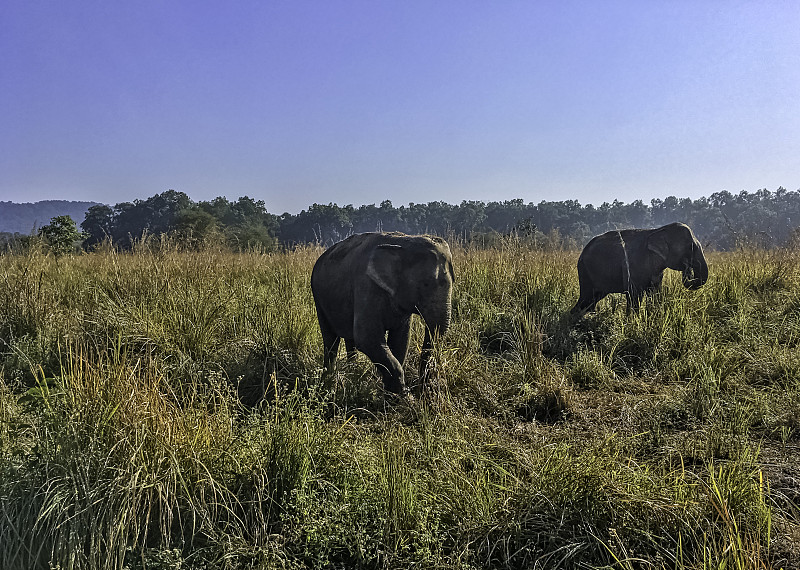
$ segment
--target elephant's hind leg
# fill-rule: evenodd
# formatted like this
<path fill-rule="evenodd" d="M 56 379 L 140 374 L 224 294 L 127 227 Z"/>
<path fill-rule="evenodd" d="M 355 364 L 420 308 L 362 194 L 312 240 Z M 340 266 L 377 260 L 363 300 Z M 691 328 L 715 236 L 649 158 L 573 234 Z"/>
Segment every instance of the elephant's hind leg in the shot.
<path fill-rule="evenodd" d="M 587 299 L 582 295 L 570 311 L 570 315 L 581 315 L 588 312 L 589 308 L 595 306 L 592 298 Z"/>
<path fill-rule="evenodd" d="M 570 312 L 573 315 L 582 315 L 586 313 L 594 311 L 596 306 L 597 302 L 603 298 L 605 294 L 595 291 L 591 289 L 585 290 L 582 287 L 581 294 L 577 302 Z"/>
<path fill-rule="evenodd" d="M 329 371 L 333 369 L 334 364 L 336 360 L 341 339 L 333 330 L 322 313 L 318 313 L 318 319 L 323 339 L 323 365 L 325 369 Z"/>
<path fill-rule="evenodd" d="M 345 339 L 345 345 L 347 354 L 347 358 L 348 362 L 353 362 L 356 357 L 356 351 L 355 344 L 353 339 Z"/>
<path fill-rule="evenodd" d="M 325 369 L 329 371 L 333 370 L 337 358 L 340 342 L 340 338 L 338 337 L 325 338 L 325 335 L 323 335 L 324 352 L 323 365 Z"/>
<path fill-rule="evenodd" d="M 597 302 L 602 296 L 598 296 L 598 292 L 594 290 L 594 287 L 591 280 L 587 275 L 587 271 L 583 263 L 579 261 L 578 268 L 579 287 L 580 291 L 579 299 L 569 313 L 575 315 L 582 315 L 588 312 L 593 311 Z"/>

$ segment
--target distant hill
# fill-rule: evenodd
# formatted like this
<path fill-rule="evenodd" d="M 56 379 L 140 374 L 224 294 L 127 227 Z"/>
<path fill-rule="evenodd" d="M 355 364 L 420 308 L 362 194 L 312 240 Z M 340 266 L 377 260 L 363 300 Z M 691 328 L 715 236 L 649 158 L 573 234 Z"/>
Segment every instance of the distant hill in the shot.
<path fill-rule="evenodd" d="M 40 227 L 49 223 L 52 217 L 69 214 L 78 226 L 84 220 L 86 212 L 90 207 L 99 203 L 59 200 L 47 200 L 33 203 L 16 203 L 8 201 L 0 201 L 0 232 L 28 234 L 34 232 Z"/>

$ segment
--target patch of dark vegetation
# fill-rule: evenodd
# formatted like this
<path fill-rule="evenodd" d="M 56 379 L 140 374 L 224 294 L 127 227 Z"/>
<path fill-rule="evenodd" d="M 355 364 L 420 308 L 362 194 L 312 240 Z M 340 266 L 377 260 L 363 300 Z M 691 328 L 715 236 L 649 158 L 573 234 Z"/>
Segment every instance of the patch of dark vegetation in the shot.
<path fill-rule="evenodd" d="M 569 397 L 564 392 L 558 389 L 553 389 L 537 393 L 529 397 L 519 405 L 516 411 L 516 415 L 526 421 L 535 421 L 547 424 L 553 424 L 567 420 L 570 406 Z"/>

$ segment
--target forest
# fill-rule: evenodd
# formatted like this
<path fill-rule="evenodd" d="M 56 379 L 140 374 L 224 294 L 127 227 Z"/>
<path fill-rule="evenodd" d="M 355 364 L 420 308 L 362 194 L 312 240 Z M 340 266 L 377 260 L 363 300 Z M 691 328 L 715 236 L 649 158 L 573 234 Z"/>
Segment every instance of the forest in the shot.
<path fill-rule="evenodd" d="M 796 236 L 796 229 L 800 222 L 800 191 L 789 191 L 781 187 L 774 191 L 764 189 L 734 193 L 722 191 L 697 199 L 670 197 L 651 200 L 648 205 L 639 199 L 628 204 L 618 201 L 582 205 L 576 200 L 525 202 L 521 199 L 502 201 L 463 201 L 457 205 L 440 201 L 394 206 L 391 201 L 359 206 L 315 203 L 297 214 L 284 213 L 280 215 L 270 213 L 264 201 L 244 196 L 233 201 L 221 196 L 209 201 L 194 201 L 184 192 L 170 190 L 142 199 L 110 205 L 85 205 L 85 218 L 73 218 L 83 231 L 82 246 L 88 250 L 108 238 L 119 249 L 130 249 L 133 242 L 145 236 L 169 234 L 187 244 L 197 246 L 211 241 L 226 244 L 233 250 L 239 251 L 254 247 L 268 250 L 305 244 L 329 245 L 351 234 L 370 231 L 399 231 L 412 234 L 427 233 L 453 237 L 473 244 L 490 243 L 498 236 L 516 234 L 533 243 L 557 245 L 569 248 L 580 247 L 593 236 L 609 230 L 632 227 L 655 227 L 678 220 L 690 225 L 705 247 L 714 250 L 727 251 L 746 246 L 772 247 L 789 244 Z M 2 244 L 14 240 L 14 233 L 0 234 Z"/>

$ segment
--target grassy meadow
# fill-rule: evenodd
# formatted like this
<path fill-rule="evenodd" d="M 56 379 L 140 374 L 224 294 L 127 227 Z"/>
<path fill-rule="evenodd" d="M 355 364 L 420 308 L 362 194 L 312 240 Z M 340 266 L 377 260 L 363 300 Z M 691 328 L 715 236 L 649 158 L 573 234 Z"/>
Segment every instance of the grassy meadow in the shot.
<path fill-rule="evenodd" d="M 0 569 L 54 569 L 481 568 L 548 569 L 552 568 L 787 569 L 800 567 L 800 252 L 792 250 L 709 253 L 710 279 L 698 292 L 682 289 L 678 273 L 667 272 L 664 291 L 628 317 L 620 295 L 601 301 L 597 312 L 573 323 L 566 315 L 577 298 L 576 251 L 539 251 L 510 239 L 488 249 L 454 246 L 455 278 L 452 328 L 434 353 L 439 388 L 403 402 L 386 400 L 371 364 L 363 355 L 323 376 L 321 341 L 309 286 L 311 268 L 321 248 L 269 254 L 179 250 L 166 243 L 142 243 L 131 253 L 99 252 L 57 258 L 39 251 L 0 256 Z M 423 331 L 415 320 L 406 371 L 414 383 Z"/>

